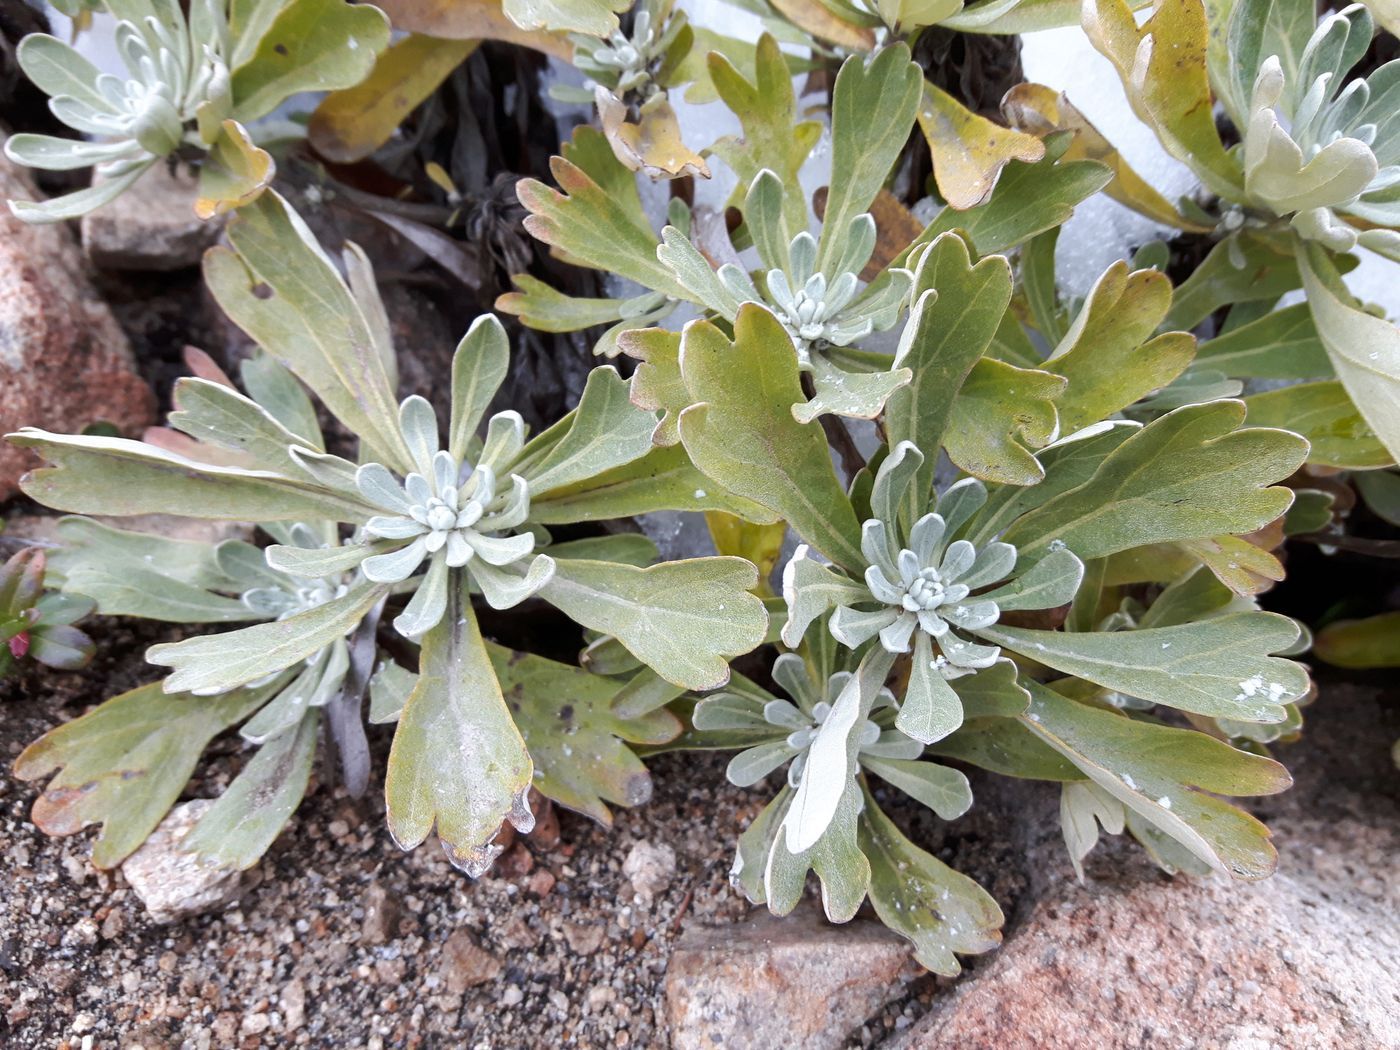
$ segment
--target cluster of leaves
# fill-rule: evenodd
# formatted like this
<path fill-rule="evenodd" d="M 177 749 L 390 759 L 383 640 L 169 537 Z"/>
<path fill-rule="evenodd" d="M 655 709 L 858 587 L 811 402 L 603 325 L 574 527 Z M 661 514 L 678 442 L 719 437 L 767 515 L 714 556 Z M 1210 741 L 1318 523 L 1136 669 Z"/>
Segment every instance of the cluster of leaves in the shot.
<path fill-rule="evenodd" d="M 305 793 L 321 738 L 353 792 L 369 783 L 366 722 L 396 723 L 385 778 L 389 829 L 408 848 L 435 831 L 454 862 L 475 875 L 489 866 L 501 822 L 530 827 L 529 788 L 598 818 L 648 796 L 645 768 L 630 746 L 735 750 L 728 777 L 746 787 L 774 778 L 770 802 L 739 839 L 733 881 L 751 899 L 787 913 L 815 871 L 833 921 L 870 904 L 940 974 L 999 941 L 998 904 L 900 828 L 909 800 L 952 822 L 974 804 L 966 767 L 1059 785 L 1063 837 L 1077 869 L 1103 833 L 1132 835 L 1164 869 L 1263 878 L 1276 864 L 1266 827 L 1226 799 L 1282 791 L 1290 777 L 1269 751 L 1298 734 L 1310 689 L 1300 625 L 1257 604 L 1281 576 L 1284 539 L 1335 527 L 1335 478 L 1352 482 L 1381 516 L 1399 520 L 1400 335 L 1349 295 L 1342 278 L 1364 250 L 1400 258 L 1400 149 L 1395 62 L 1346 84 L 1373 31 L 1362 7 L 1317 20 L 1299 0 L 1158 0 L 1141 27 L 1125 0 L 1088 0 L 1084 30 L 1119 71 L 1134 109 L 1201 179 L 1199 196 L 1172 203 L 1151 188 L 1067 99 L 1035 84 L 1008 93 L 1002 128 L 927 82 L 909 47 L 926 26 L 1001 34 L 1076 22 L 1080 5 L 1056 0 L 745 1 L 768 31 L 750 43 L 700 29 L 663 1 L 562 0 L 382 0 L 401 38 L 389 48 L 379 12 L 330 0 L 141 7 L 109 0 L 137 78 L 122 94 L 55 41 L 27 44 L 29 74 L 55 97 L 55 115 L 111 144 L 12 138 L 11 154 L 49 167 L 111 164 L 110 181 L 170 154 L 200 153 L 210 212 L 238 208 L 204 272 L 213 297 L 260 348 L 235 381 L 200 355 L 177 387 L 170 428 L 138 441 L 22 430 L 11 439 L 49 462 L 24 481 L 34 499 L 79 515 L 169 513 L 257 524 L 264 537 L 192 544 L 65 518 L 52 569 L 103 612 L 233 628 L 150 649 L 166 675 L 45 736 L 19 758 L 20 777 L 55 775 L 35 807 L 36 823 L 58 834 L 102 822 L 94 859 L 112 865 L 141 843 L 179 795 L 207 742 L 228 728 L 259 749 L 183 846 L 233 868 L 256 863 Z M 270 159 L 238 169 L 231 144 L 295 88 L 332 88 L 309 122 L 310 145 L 339 163 L 368 157 L 483 39 L 510 42 L 574 63 L 601 127 L 579 126 L 543 180 L 519 182 L 526 229 L 563 261 L 635 284 L 625 296 L 580 298 L 522 272 L 496 308 L 545 333 L 595 332 L 596 367 L 570 413 L 533 436 L 511 409 L 486 417 L 511 359 L 501 322 L 482 316 L 457 346 L 446 427 L 423 398 L 396 399 L 397 361 L 369 259 L 351 244 L 337 266 L 275 190 Z M 1080 202 L 1100 191 L 1162 223 L 1215 242 L 1194 273 L 1173 288 L 1162 244 L 1107 269 L 1080 302 L 1059 295 L 1054 262 L 1059 229 Z M 491 643 L 494 613 L 527 603 L 572 619 L 588 642 L 575 666 Z M 657 510 L 706 513 L 718 556 L 666 561 L 626 520 Z M 692 207 L 676 182 L 662 223 L 636 177 L 707 176 L 714 161 L 738 179 L 723 215 Z M 940 208 L 924 223 L 890 188 L 915 132 L 928 144 Z M 683 142 L 671 95 L 727 106 L 742 130 L 696 151 Z M 285 31 L 302 18 L 362 57 L 287 55 Z M 836 67 L 826 122 L 799 108 L 794 73 Z M 108 182 L 35 213 L 62 219 L 121 192 Z M 800 180 L 815 152 L 830 152 L 832 183 L 809 199 Z M 1242 141 L 1227 150 L 1211 113 L 1218 97 Z M 788 532 L 798 540 L 775 595 L 769 580 Z M 322 411 L 358 439 L 339 447 L 321 428 Z M 729 663 L 762 646 L 747 678 Z M 1345 651 L 1344 625 L 1323 641 Z"/>
<path fill-rule="evenodd" d="M 9 672 L 18 661 L 27 658 L 54 669 L 78 670 L 90 661 L 94 651 L 92 639 L 75 625 L 94 610 L 90 599 L 46 589 L 46 553 L 38 547 L 24 547 L 0 565 L 0 644 L 0 678 Z"/>

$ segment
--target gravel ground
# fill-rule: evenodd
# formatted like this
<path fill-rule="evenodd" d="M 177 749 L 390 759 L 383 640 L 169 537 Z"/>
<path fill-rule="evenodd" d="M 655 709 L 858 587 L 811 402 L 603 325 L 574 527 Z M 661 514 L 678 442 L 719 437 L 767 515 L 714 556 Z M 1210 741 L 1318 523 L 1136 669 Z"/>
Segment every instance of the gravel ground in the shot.
<path fill-rule="evenodd" d="M 109 621 L 95 628 L 101 651 L 82 675 L 25 674 L 0 685 L 0 852 L 5 858 L 6 893 L 0 907 L 0 1044 L 8 1048 L 348 1046 L 509 1048 L 665 1046 L 658 1024 L 667 956 L 686 924 L 735 922 L 750 908 L 726 883 L 734 837 L 759 810 L 760 795 L 730 787 L 723 779 L 724 755 L 665 755 L 654 760 L 655 798 L 639 810 L 620 811 L 611 831 L 570 813 L 559 813 L 557 842 L 539 832 L 509 849 L 488 876 L 474 883 L 451 867 L 432 841 L 408 855 L 397 849 L 383 828 L 382 796 L 353 801 L 338 790 L 315 789 L 287 831 L 251 875 L 252 888 L 229 910 L 166 926 L 154 924 L 119 872 L 98 872 L 87 862 L 89 835 L 50 840 L 27 820 L 37 786 L 14 781 L 8 769 L 25 743 L 97 700 L 94 687 L 116 692 L 143 679 L 139 653 L 166 635 Z M 642 841 L 671 846 L 677 857 L 676 873 L 650 903 L 638 900 L 622 865 L 635 845 Z M 933 977 L 917 980 L 858 1033 L 853 1045 L 873 1045 L 923 1012 L 936 987 Z M 213 797 L 238 767 L 237 742 L 223 740 L 212 749 L 187 797 Z M 375 740 L 382 762 L 388 735 Z"/>

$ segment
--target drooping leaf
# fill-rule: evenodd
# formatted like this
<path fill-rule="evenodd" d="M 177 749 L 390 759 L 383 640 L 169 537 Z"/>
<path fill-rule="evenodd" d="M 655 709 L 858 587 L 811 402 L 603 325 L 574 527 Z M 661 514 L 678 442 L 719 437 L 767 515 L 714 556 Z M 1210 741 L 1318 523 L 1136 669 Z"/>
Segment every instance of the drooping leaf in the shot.
<path fill-rule="evenodd" d="M 1032 708 L 1020 722 L 1081 769 L 1093 782 L 1214 869 L 1241 879 L 1258 879 L 1273 873 L 1277 858 L 1266 827 L 1255 818 L 1219 798 L 1217 794 L 1250 796 L 1277 793 L 1292 784 L 1286 769 L 1274 761 L 1237 750 L 1202 733 L 1149 723 L 1071 701 L 1041 686 L 1032 684 Z"/>
<path fill-rule="evenodd" d="M 979 630 L 979 636 L 1010 648 L 1055 669 L 1130 696 L 1206 716 L 1264 723 L 1280 722 L 1285 716 L 1284 706 L 1304 696 L 1310 688 L 1307 673 L 1299 663 L 1268 655 L 1288 648 L 1298 639 L 1298 625 L 1286 617 L 1264 612 L 1242 612 L 1189 624 L 1132 631 L 1076 633 L 1043 631 L 999 625 Z"/>
<path fill-rule="evenodd" d="M 1319 658 L 1336 666 L 1350 668 L 1380 668 L 1400 666 L 1400 612 L 1389 612 L 1357 620 L 1342 620 L 1333 622 L 1317 633 L 1313 650 Z"/>
<path fill-rule="evenodd" d="M 652 795 L 650 774 L 627 744 L 663 745 L 680 733 L 681 724 L 672 713 L 661 708 L 630 719 L 618 714 L 612 705 L 619 683 L 571 666 L 487 643 L 487 648 L 508 708 L 524 738 L 535 768 L 534 787 L 547 798 L 610 826 L 612 819 L 607 803 L 628 807 L 645 804 Z"/>
<path fill-rule="evenodd" d="M 496 672 L 478 628 L 463 573 L 460 585 L 451 587 L 448 612 L 422 639 L 419 675 L 399 717 L 384 779 L 388 828 L 401 849 L 413 849 L 435 830 L 451 862 L 474 877 L 483 874 L 502 847 L 490 844 L 505 819 L 524 832 L 535 824 L 527 799 L 533 768 L 529 753 L 506 704 Z"/>
<path fill-rule="evenodd" d="M 326 95 L 313 113 L 307 128 L 309 142 L 324 158 L 337 163 L 351 163 L 364 159 L 389 140 L 399 126 L 479 45 L 479 40 L 410 34 L 382 51 L 366 79 L 355 85 Z M 383 7 L 390 16 L 394 16 L 392 0 Z"/>
<path fill-rule="evenodd" d="M 236 121 L 224 120 L 219 134 L 200 169 L 198 198 L 194 207 L 195 212 L 202 220 L 225 214 L 252 201 L 270 185 L 277 171 L 271 155 L 254 144 L 247 131 Z"/>
<path fill-rule="evenodd" d="M 1393 323 L 1360 310 L 1341 282 L 1339 273 L 1321 246 L 1308 246 L 1298 258 L 1313 319 L 1339 379 L 1376 438 L 1384 445 L 1392 458 L 1400 457 L 1400 329 Z"/>
<path fill-rule="evenodd" d="M 803 400 L 796 357 L 788 335 L 773 315 L 757 304 L 747 304 L 738 312 L 733 343 L 711 323 L 694 322 L 684 330 L 680 360 L 681 372 L 694 403 L 681 414 L 680 431 L 685 446 L 696 466 L 737 494 L 757 502 L 785 519 L 803 538 L 834 560 L 850 566 L 863 565 L 859 549 L 859 523 L 832 466 L 827 440 L 819 424 L 797 422 L 791 408 Z"/>
<path fill-rule="evenodd" d="M 981 954 L 999 946 L 1004 918 L 994 899 L 973 880 L 949 867 L 905 837 L 880 808 L 867 788 L 859 828 L 859 842 L 871 865 L 869 897 L 883 923 L 915 944 L 915 959 L 935 973 L 952 977 L 962 971 L 956 954 Z"/>
<path fill-rule="evenodd" d="M 925 80 L 917 120 L 931 151 L 935 178 L 940 193 L 952 209 L 965 210 L 985 202 L 989 197 L 1003 168 L 1012 160 L 1035 164 L 1044 157 L 1045 147 L 1041 140 L 1032 135 L 998 125 L 969 109 L 952 96 Z"/>
<path fill-rule="evenodd" d="M 307 788 L 314 760 L 320 715 L 318 708 L 310 708 L 297 724 L 262 745 L 225 791 L 178 844 L 181 851 L 195 854 L 202 862 L 233 870 L 247 869 L 258 862 L 277 837 L 301 801 Z"/>
<path fill-rule="evenodd" d="M 1304 461 L 1307 445 L 1301 438 L 1282 430 L 1240 427 L 1246 410 L 1242 402 L 1226 400 L 1176 409 L 1126 438 L 1104 458 L 1090 479 L 1025 514 L 1011 526 L 1003 539 L 1023 549 L 1037 549 L 1058 539 L 1082 558 L 1096 558 L 1148 543 L 1250 532 L 1284 514 L 1293 497 L 1290 490 L 1271 484 L 1290 475 Z"/>
<path fill-rule="evenodd" d="M 586 627 L 615 637 L 627 650 L 667 680 L 692 689 L 710 689 L 723 685 L 729 678 L 728 660 L 761 645 L 767 631 L 767 616 L 762 601 L 748 592 L 757 584 L 757 573 L 752 564 L 737 558 L 700 558 L 662 563 L 646 568 L 607 562 L 559 559 L 553 578 L 540 590 L 540 596 Z"/>
<path fill-rule="evenodd" d="M 104 825 L 93 846 L 92 862 L 100 868 L 113 868 L 145 841 L 183 791 L 205 746 L 217 734 L 255 710 L 269 695 L 270 687 L 239 691 L 216 697 L 169 696 L 157 681 L 111 698 L 90 713 L 54 729 L 27 748 L 15 763 L 15 776 L 28 781 L 59 771 L 33 805 L 33 822 L 50 835 L 71 835 L 96 822 Z"/>
<path fill-rule="evenodd" d="M 616 156 L 629 170 L 640 171 L 654 179 L 665 179 L 686 176 L 709 178 L 709 167 L 703 158 L 684 143 L 679 119 L 665 93 L 658 93 L 640 107 L 637 121 L 630 120 L 629 106 L 606 88 L 599 86 L 594 90 L 601 125 Z"/>

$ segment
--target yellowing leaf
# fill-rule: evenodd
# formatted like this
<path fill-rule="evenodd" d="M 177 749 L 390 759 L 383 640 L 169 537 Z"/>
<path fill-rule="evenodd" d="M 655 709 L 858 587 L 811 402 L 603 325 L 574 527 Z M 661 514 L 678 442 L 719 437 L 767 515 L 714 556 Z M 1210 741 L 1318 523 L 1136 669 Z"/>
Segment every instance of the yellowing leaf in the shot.
<path fill-rule="evenodd" d="M 594 36 L 606 36 L 620 26 L 617 14 L 627 10 L 631 0 L 504 0 L 503 8 L 508 18 L 523 29 L 532 30 L 540 29 L 573 31 Z"/>
<path fill-rule="evenodd" d="M 224 120 L 221 126 L 221 131 L 200 171 L 198 196 L 194 209 L 199 218 L 207 219 L 224 214 L 256 199 L 275 177 L 276 169 L 272 156 L 255 145 L 242 125 L 232 120 Z"/>
<path fill-rule="evenodd" d="M 1212 96 L 1206 62 L 1208 35 L 1206 13 L 1201 0 L 1156 0 L 1147 20 L 1140 27 L 1127 0 L 1086 0 L 1083 10 L 1083 27 L 1095 47 L 1115 65 L 1135 113 L 1153 128 L 1168 153 L 1189 166 L 1211 190 L 1231 200 L 1241 199 L 1242 179 L 1239 163 L 1227 154 L 1214 123 Z"/>
<path fill-rule="evenodd" d="M 395 29 L 446 39 L 459 40 L 493 40 L 525 46 L 565 61 L 572 59 L 573 47 L 564 33 L 543 31 L 524 28 L 505 13 L 500 0 L 383 0 L 377 4 L 390 18 Z"/>
<path fill-rule="evenodd" d="M 1038 137 L 1000 126 L 968 109 L 946 92 L 925 80 L 917 119 L 931 150 L 935 179 L 940 193 L 953 209 L 965 210 L 988 200 L 1004 166 L 1012 160 L 1034 163 L 1044 158 L 1045 146 Z"/>
<path fill-rule="evenodd" d="M 595 97 L 603 129 L 617 159 L 631 170 L 643 172 L 654 179 L 673 178 L 688 175 L 709 178 L 709 169 L 704 159 L 686 146 L 682 140 L 679 120 L 665 94 L 657 94 L 641 107 L 638 122 L 629 122 L 627 104 L 601 85 L 596 90 Z"/>
<path fill-rule="evenodd" d="M 367 78 L 359 85 L 326 95 L 312 115 L 307 133 L 313 147 L 326 159 L 343 164 L 361 160 L 389 140 L 396 128 L 479 45 L 475 40 L 441 39 L 412 33 L 383 52 Z"/>
<path fill-rule="evenodd" d="M 1138 174 L 1118 151 L 1084 115 L 1071 104 L 1067 96 L 1043 85 L 1026 83 L 1014 86 L 1003 101 L 1002 110 L 1012 124 L 1023 131 L 1042 136 L 1058 130 L 1068 130 L 1074 132 L 1074 139 L 1065 154 L 1065 159 L 1092 159 L 1107 165 L 1113 173 L 1113 179 L 1103 191 L 1118 202 L 1157 222 L 1192 232 L 1210 232 L 1211 227 L 1191 221 Z"/>
<path fill-rule="evenodd" d="M 859 25 L 838 17 L 831 7 L 820 0 L 773 0 L 773 6 L 782 15 L 799 28 L 821 40 L 852 52 L 869 52 L 875 48 L 875 31 L 869 25 Z"/>
<path fill-rule="evenodd" d="M 744 558 L 753 563 L 759 570 L 758 594 L 767 595 L 772 593 L 769 578 L 780 554 L 787 529 L 786 521 L 763 524 L 750 522 L 735 515 L 720 511 L 706 512 L 706 520 L 717 554 Z"/>

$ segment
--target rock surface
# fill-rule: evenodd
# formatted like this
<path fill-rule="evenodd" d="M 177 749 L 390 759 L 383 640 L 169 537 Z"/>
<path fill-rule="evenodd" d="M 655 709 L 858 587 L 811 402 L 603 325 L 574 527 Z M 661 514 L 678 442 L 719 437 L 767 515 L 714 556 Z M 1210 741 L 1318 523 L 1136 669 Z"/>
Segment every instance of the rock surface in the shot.
<path fill-rule="evenodd" d="M 0 206 L 0 433 L 31 424 L 55 431 L 76 431 L 93 422 L 106 421 L 131 434 L 152 422 L 156 402 L 148 385 L 136 374 L 129 343 L 106 304 L 97 295 L 84 272 L 82 254 L 64 226 L 28 226 Z M 16 493 L 19 476 L 36 462 L 29 453 L 0 442 L 0 502 Z M 38 199 L 38 192 L 26 174 L 0 154 L 0 199 Z"/>
<path fill-rule="evenodd" d="M 906 942 L 876 922 L 858 919 L 839 928 L 826 922 L 815 908 L 805 906 L 781 920 L 759 910 L 741 924 L 721 928 L 691 927 L 672 952 L 666 976 L 666 1014 L 674 1050 L 792 1050 L 835 1050 L 846 1045 L 849 1034 L 896 993 L 911 954 Z"/>
<path fill-rule="evenodd" d="M 192 210 L 198 196 L 196 176 L 189 172 L 157 163 L 116 200 L 81 218 L 81 242 L 91 262 L 100 269 L 120 271 L 170 271 L 199 265 L 204 250 L 215 242 L 222 227 L 222 220 L 200 220 Z"/>
<path fill-rule="evenodd" d="M 1391 733 L 1349 717 L 1363 710 L 1359 689 L 1338 685 L 1323 688 L 1330 724 L 1310 724 L 1311 738 L 1281 754 L 1295 773 L 1296 788 L 1268 804 L 1276 811 L 1260 813 L 1275 832 L 1281 863 L 1274 877 L 1254 884 L 1164 876 L 1151 867 L 1135 846 L 1119 842 L 1093 865 L 1086 885 L 1073 881 L 1053 839 L 1034 846 L 1031 861 L 1044 874 L 1003 945 L 904 1035 L 888 1043 L 889 1050 L 995 1045 L 1001 1050 L 1053 1046 L 1187 1048 L 1216 1047 L 1238 1050 L 1400 1047 L 1400 885 L 1393 875 L 1400 850 L 1400 810 L 1384 755 Z"/>
<path fill-rule="evenodd" d="M 212 800 L 199 799 L 182 804 L 172 809 L 148 840 L 121 865 L 122 873 L 156 922 L 172 922 L 218 909 L 238 899 L 249 886 L 243 872 L 200 863 L 192 855 L 178 851 L 179 843 L 213 804 Z"/>
<path fill-rule="evenodd" d="M 634 844 L 623 864 L 623 873 L 629 880 L 633 888 L 635 901 L 648 906 L 655 897 L 669 886 L 676 871 L 676 853 L 670 846 L 642 840 Z"/>

